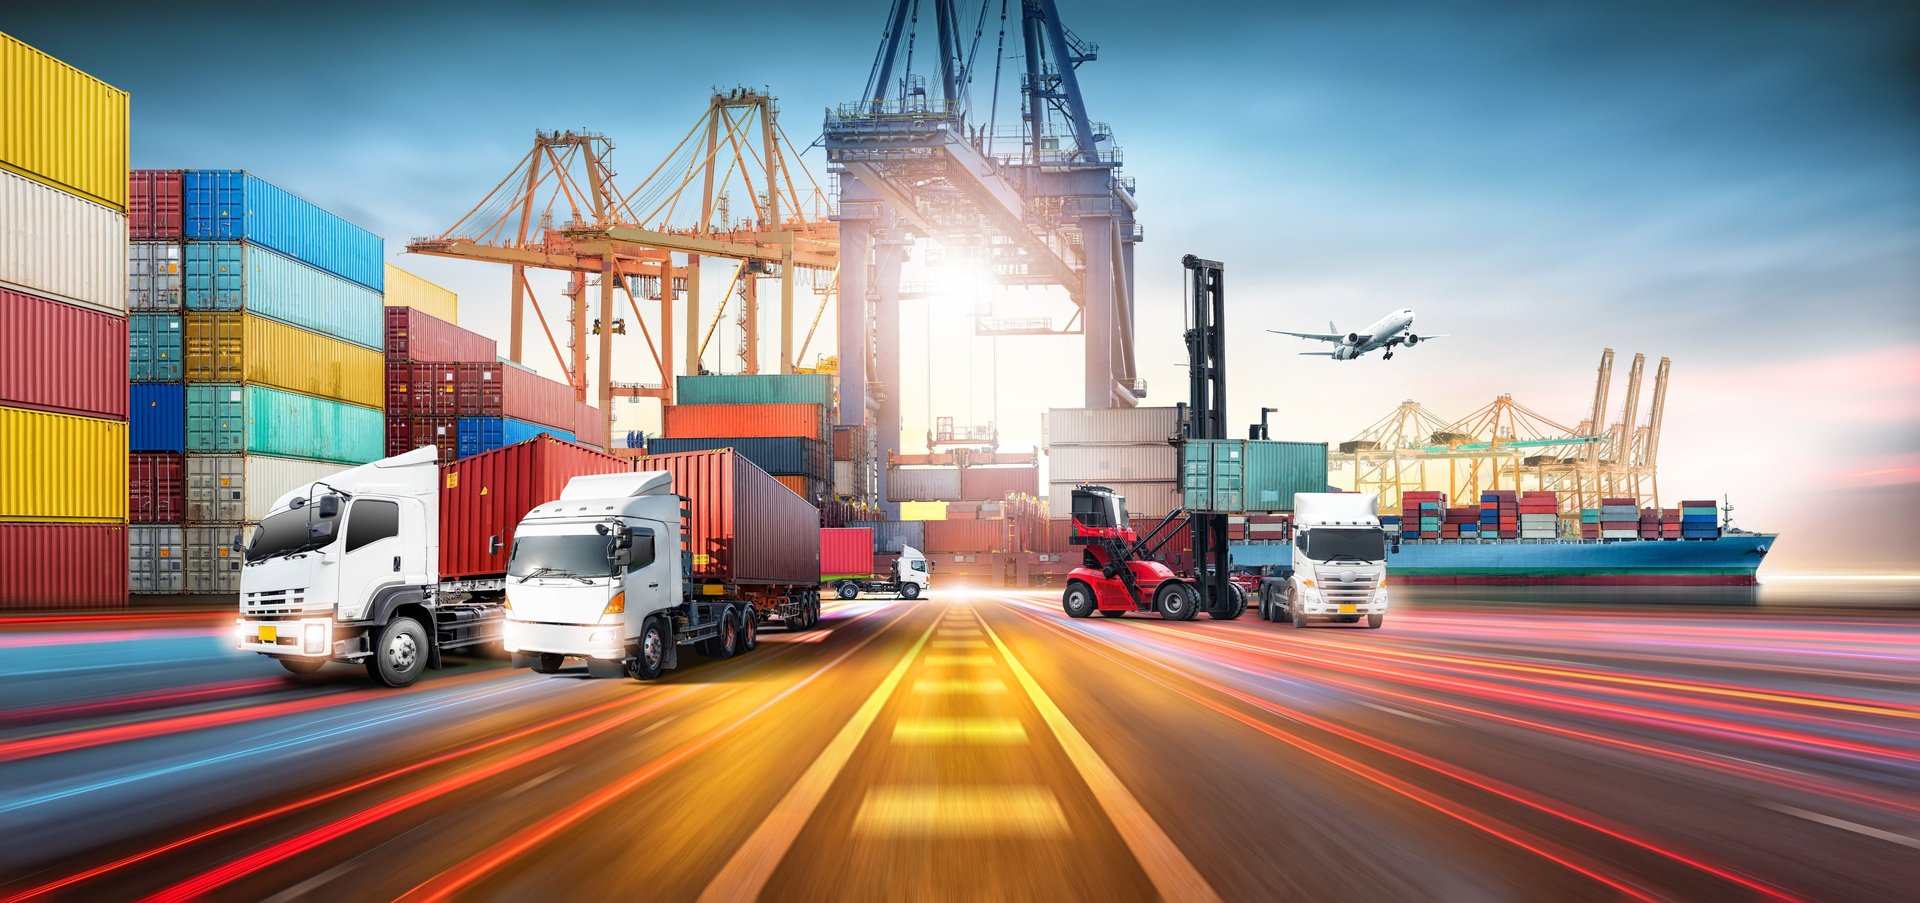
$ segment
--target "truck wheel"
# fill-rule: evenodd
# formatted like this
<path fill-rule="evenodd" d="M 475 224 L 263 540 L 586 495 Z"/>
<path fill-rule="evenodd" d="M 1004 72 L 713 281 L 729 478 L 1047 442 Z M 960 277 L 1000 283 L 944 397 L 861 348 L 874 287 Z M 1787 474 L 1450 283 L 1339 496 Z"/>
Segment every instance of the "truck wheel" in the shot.
<path fill-rule="evenodd" d="M 550 674 L 557 673 L 562 667 L 564 663 L 564 656 L 553 653 L 540 653 L 532 666 L 532 670 L 541 674 Z"/>
<path fill-rule="evenodd" d="M 818 626 L 822 619 L 820 605 L 818 598 L 811 598 L 808 603 L 806 617 L 806 627 L 809 629 Z"/>
<path fill-rule="evenodd" d="M 1071 618 L 1085 618 L 1091 616 L 1098 607 L 1092 588 L 1084 582 L 1075 580 L 1069 584 L 1063 595 L 1063 609 Z"/>
<path fill-rule="evenodd" d="M 1155 602 L 1165 620 L 1188 621 L 1195 617 L 1198 604 L 1197 594 L 1186 583 L 1176 580 L 1168 580 L 1156 591 Z"/>
<path fill-rule="evenodd" d="M 1371 614 L 1367 616 L 1367 627 L 1370 629 L 1378 629 L 1383 626 L 1384 618 L 1384 614 Z"/>
<path fill-rule="evenodd" d="M 317 673 L 328 661 L 324 659 L 279 658 L 279 663 L 287 671 L 296 675 L 305 676 Z"/>
<path fill-rule="evenodd" d="M 854 600 L 859 594 L 859 587 L 854 583 L 850 581 L 843 581 L 836 586 L 836 595 L 843 600 Z"/>
<path fill-rule="evenodd" d="M 1297 603 L 1290 603 L 1290 610 L 1292 626 L 1296 629 L 1301 629 L 1305 627 L 1307 623 L 1303 608 Z"/>
<path fill-rule="evenodd" d="M 1230 584 L 1228 607 L 1224 610 L 1213 611 L 1209 612 L 1211 618 L 1217 620 L 1235 620 L 1244 613 L 1247 606 L 1245 590 L 1236 584 Z"/>
<path fill-rule="evenodd" d="M 734 606 L 726 606 L 722 611 L 717 635 L 704 642 L 704 653 L 710 657 L 721 659 L 731 658 L 738 650 L 738 618 Z"/>
<path fill-rule="evenodd" d="M 905 599 L 910 601 L 918 598 L 920 594 L 920 586 L 916 583 L 909 582 L 901 585 L 899 591 L 900 596 Z"/>
<path fill-rule="evenodd" d="M 403 616 L 393 619 L 378 632 L 373 645 L 373 654 L 367 658 L 365 666 L 370 677 L 375 681 L 390 687 L 405 687 L 417 680 L 425 670 L 429 648 L 426 632 L 419 622 L 412 618 Z"/>
<path fill-rule="evenodd" d="M 636 647 L 629 673 L 636 680 L 648 681 L 657 679 L 662 671 L 667 650 L 667 634 L 657 618 L 648 618 L 643 625 Z"/>
<path fill-rule="evenodd" d="M 753 651 L 757 646 L 757 638 L 759 617 L 756 609 L 749 605 L 742 608 L 740 619 L 739 636 L 739 651 L 743 653 Z"/>

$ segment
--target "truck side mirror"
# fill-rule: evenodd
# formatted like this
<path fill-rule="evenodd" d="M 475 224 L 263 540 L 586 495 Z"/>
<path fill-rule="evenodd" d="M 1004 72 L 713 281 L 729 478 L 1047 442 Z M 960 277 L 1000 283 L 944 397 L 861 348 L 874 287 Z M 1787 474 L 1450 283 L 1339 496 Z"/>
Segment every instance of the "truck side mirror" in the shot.
<path fill-rule="evenodd" d="M 336 518 L 341 512 L 341 501 L 339 497 L 334 495 L 325 495 L 318 500 L 319 517 L 323 519 Z"/>
<path fill-rule="evenodd" d="M 238 552 L 245 552 L 245 546 L 242 533 L 237 532 L 232 535 L 230 546 L 231 550 Z"/>
<path fill-rule="evenodd" d="M 309 539 L 315 541 L 328 540 L 332 538 L 335 528 L 335 521 L 321 519 L 307 524 Z"/>
<path fill-rule="evenodd" d="M 1393 539 L 1391 547 L 1391 551 L 1396 554 L 1401 551 L 1401 538 L 1396 535 Z"/>
<path fill-rule="evenodd" d="M 488 543 L 488 555 L 497 555 L 501 551 L 503 543 L 501 538 L 498 534 L 490 536 Z"/>

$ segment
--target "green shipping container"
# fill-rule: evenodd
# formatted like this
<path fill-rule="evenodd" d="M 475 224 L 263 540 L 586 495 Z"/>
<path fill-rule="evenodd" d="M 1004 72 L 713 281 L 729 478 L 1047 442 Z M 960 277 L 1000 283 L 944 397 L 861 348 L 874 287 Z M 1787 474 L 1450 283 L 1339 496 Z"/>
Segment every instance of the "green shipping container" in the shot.
<path fill-rule="evenodd" d="M 1246 440 L 1188 440 L 1183 444 L 1181 452 L 1181 472 L 1183 505 L 1188 511 L 1208 513 L 1236 513 L 1242 510 L 1245 478 L 1244 461 Z"/>
<path fill-rule="evenodd" d="M 1244 510 L 1251 512 L 1291 512 L 1294 493 L 1324 493 L 1328 486 L 1328 444 L 1322 443 L 1252 440 L 1245 442 L 1244 475 Z"/>
<path fill-rule="evenodd" d="M 675 403 L 686 405 L 725 404 L 806 404 L 833 405 L 833 395 L 830 377 L 825 374 L 759 374 L 755 375 L 722 375 L 682 376 L 677 379 Z"/>
<path fill-rule="evenodd" d="M 349 464 L 369 463 L 384 456 L 385 429 L 381 410 L 259 386 L 217 383 L 187 385 L 187 452 L 199 454 L 252 454 Z"/>
<path fill-rule="evenodd" d="M 135 382 L 179 382 L 183 376 L 183 332 L 181 315 L 172 313 L 134 313 L 128 317 L 129 339 L 129 380 Z"/>
<path fill-rule="evenodd" d="M 267 249 L 242 242 L 187 242 L 183 266 L 185 308 L 194 312 L 243 311 L 376 350 L 384 350 L 385 317 L 382 296 L 376 291 Z"/>

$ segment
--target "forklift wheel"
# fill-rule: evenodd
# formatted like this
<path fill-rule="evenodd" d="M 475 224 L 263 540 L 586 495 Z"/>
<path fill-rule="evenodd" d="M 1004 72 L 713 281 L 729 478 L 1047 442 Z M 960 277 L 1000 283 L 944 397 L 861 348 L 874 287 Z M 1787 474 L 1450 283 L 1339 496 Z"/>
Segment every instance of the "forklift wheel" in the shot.
<path fill-rule="evenodd" d="M 1092 588 L 1085 583 L 1077 580 L 1069 584 L 1063 596 L 1063 609 L 1071 618 L 1085 618 L 1091 616 L 1097 607 Z"/>
<path fill-rule="evenodd" d="M 1192 620 L 1197 613 L 1198 595 L 1194 589 L 1185 583 L 1177 580 L 1167 580 L 1155 594 L 1156 606 L 1164 619 L 1178 621 Z"/>

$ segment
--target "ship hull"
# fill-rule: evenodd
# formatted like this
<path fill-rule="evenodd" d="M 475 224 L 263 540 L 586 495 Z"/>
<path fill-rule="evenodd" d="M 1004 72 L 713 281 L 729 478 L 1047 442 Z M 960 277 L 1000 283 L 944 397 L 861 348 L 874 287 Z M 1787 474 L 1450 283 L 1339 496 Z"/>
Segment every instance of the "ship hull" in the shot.
<path fill-rule="evenodd" d="M 1736 533 L 1712 539 L 1557 542 L 1507 540 L 1407 541 L 1386 560 L 1392 581 L 1404 585 L 1752 585 L 1757 583 L 1757 571 L 1776 537 L 1771 534 Z M 1237 565 L 1285 564 L 1289 548 L 1284 544 L 1235 544 L 1234 560 Z"/>

